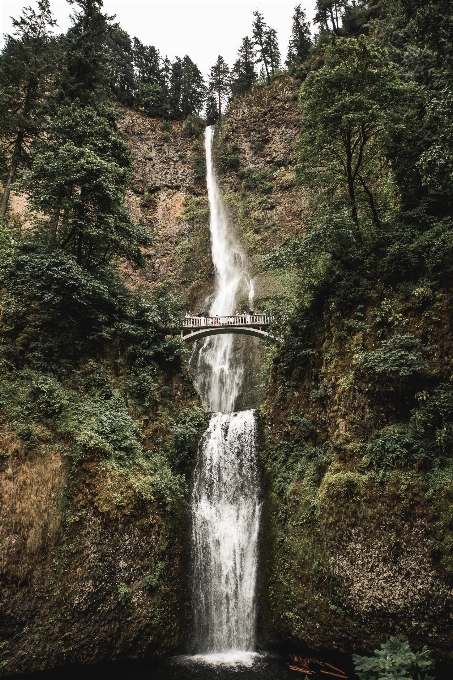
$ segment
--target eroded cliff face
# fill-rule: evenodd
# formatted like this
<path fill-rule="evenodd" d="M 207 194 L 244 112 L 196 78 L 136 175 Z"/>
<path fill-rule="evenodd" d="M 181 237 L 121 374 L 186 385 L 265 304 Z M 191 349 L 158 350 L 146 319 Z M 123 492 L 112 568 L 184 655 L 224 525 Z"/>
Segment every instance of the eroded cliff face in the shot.
<path fill-rule="evenodd" d="M 0 467 L 1 617 L 1 672 L 6 675 L 41 670 L 68 663 L 86 663 L 164 653 L 178 648 L 184 643 L 188 624 L 188 545 L 189 519 L 186 501 L 187 489 L 182 476 L 175 476 L 161 460 L 175 435 L 174 425 L 182 411 L 198 407 L 198 399 L 187 377 L 169 370 L 161 376 L 161 395 L 141 418 L 145 450 L 139 458 L 121 466 L 96 455 L 74 458 L 69 441 L 63 441 L 43 426 L 28 443 L 12 432 L 2 431 Z"/>
<path fill-rule="evenodd" d="M 205 177 L 204 153 L 202 131 L 197 134 L 189 133 L 183 122 L 163 122 L 158 119 L 151 119 L 141 114 L 125 110 L 119 126 L 127 137 L 133 159 L 133 175 L 129 197 L 129 206 L 134 217 L 148 228 L 154 237 L 153 245 L 144 252 L 146 267 L 138 272 L 125 269 L 124 273 L 129 284 L 151 288 L 160 283 L 165 283 L 178 293 L 188 309 L 192 309 L 211 290 L 213 273 L 209 237 L 209 216 Z"/>

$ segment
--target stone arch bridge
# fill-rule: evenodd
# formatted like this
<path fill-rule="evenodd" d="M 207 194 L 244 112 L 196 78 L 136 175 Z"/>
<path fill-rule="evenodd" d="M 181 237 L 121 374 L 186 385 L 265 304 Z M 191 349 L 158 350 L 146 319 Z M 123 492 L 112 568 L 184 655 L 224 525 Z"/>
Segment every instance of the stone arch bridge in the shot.
<path fill-rule="evenodd" d="M 269 328 L 272 318 L 266 315 L 257 314 L 257 315 L 242 314 L 240 315 L 205 317 L 197 316 L 187 316 L 182 320 L 180 325 L 181 337 L 184 341 L 188 342 L 203 338 L 212 335 L 232 333 L 249 335 L 269 340 L 273 342 L 281 342 L 280 338 L 276 337 L 269 333 Z"/>

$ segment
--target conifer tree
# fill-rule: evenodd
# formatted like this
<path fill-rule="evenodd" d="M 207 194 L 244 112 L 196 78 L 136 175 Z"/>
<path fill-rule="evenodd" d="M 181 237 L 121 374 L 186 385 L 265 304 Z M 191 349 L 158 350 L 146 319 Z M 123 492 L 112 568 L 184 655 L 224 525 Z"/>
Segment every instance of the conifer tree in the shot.
<path fill-rule="evenodd" d="M 223 57 L 219 55 L 215 64 L 211 67 L 208 84 L 208 93 L 216 98 L 218 118 L 221 118 L 223 108 L 226 104 L 228 100 L 230 92 L 230 73 L 229 68 Z"/>
<path fill-rule="evenodd" d="M 255 60 L 256 56 L 253 43 L 247 35 L 243 40 L 238 52 L 238 57 L 232 69 L 231 88 L 233 96 L 237 96 L 250 91 L 257 78 L 255 67 Z"/>
<path fill-rule="evenodd" d="M 341 19 L 348 4 L 348 0 L 316 0 L 316 12 L 314 22 L 318 24 L 322 30 L 328 31 L 332 30 L 335 34 L 339 35 L 341 31 Z"/>
<path fill-rule="evenodd" d="M 308 57 L 312 44 L 310 32 L 310 22 L 307 21 L 305 10 L 301 9 L 300 3 L 294 11 L 291 36 L 290 38 L 286 63 L 289 68 L 296 68 L 305 61 Z"/>
<path fill-rule="evenodd" d="M 134 70 L 132 42 L 128 33 L 119 27 L 119 25 L 113 25 L 109 33 L 107 40 L 107 45 L 109 50 L 110 64 L 110 89 L 119 101 L 129 106 L 134 105 L 134 100 L 136 85 Z"/>
<path fill-rule="evenodd" d="M 95 61 L 109 28 L 109 18 L 101 14 L 102 3 L 98 0 L 79 0 L 80 11 L 73 16 L 73 25 L 65 42 L 66 52 L 63 72 L 68 76 L 68 80 L 60 83 L 59 91 L 53 101 L 53 114 L 46 128 L 46 133 L 35 145 L 33 165 L 21 184 L 29 196 L 30 205 L 35 210 L 37 233 L 50 249 L 63 251 L 76 260 L 79 266 L 91 271 L 118 258 L 125 258 L 139 266 L 142 260 L 139 246 L 148 243 L 149 235 L 132 221 L 125 203 L 125 195 L 131 163 L 128 147 L 116 128 L 116 114 L 108 102 L 108 63 L 104 60 Z"/>
<path fill-rule="evenodd" d="M 181 60 L 178 56 L 171 66 L 169 97 L 169 107 L 170 117 L 175 118 L 185 117 L 194 113 L 199 113 L 205 100 L 206 90 L 202 74 L 194 62 L 187 55 Z"/>
<path fill-rule="evenodd" d="M 216 96 L 212 94 L 208 94 L 206 101 L 206 114 L 205 112 L 206 123 L 208 126 L 213 125 L 218 121 L 219 117 L 219 113 Z"/>
<path fill-rule="evenodd" d="M 52 69 L 52 63 L 56 45 L 49 32 L 56 23 L 51 14 L 49 0 L 38 0 L 38 12 L 30 7 L 24 9 L 23 15 L 17 20 L 13 19 L 13 25 L 16 30 L 13 36 L 6 36 L 6 44 L 0 58 L 0 133 L 5 142 L 4 154 L 7 160 L 6 174 L 0 210 L 0 216 L 4 217 L 7 210 L 12 183 L 16 180 L 19 169 L 29 163 L 29 147 L 31 142 L 41 129 L 43 122 L 42 102 L 50 83 L 49 79 Z"/>
<path fill-rule="evenodd" d="M 72 5 L 78 5 L 79 9 L 75 11 L 72 17 L 73 24 L 68 31 L 64 40 L 65 54 L 62 71 L 58 85 L 57 101 L 78 101 L 83 105 L 91 104 L 95 109 L 98 102 L 103 101 L 108 90 L 110 73 L 109 68 L 109 52 L 107 48 L 112 17 L 106 15 L 101 12 L 103 4 L 102 0 L 67 0 Z"/>
<path fill-rule="evenodd" d="M 266 80 L 269 84 L 271 76 L 280 65 L 280 54 L 278 46 L 277 34 L 275 30 L 268 27 L 264 20 L 263 16 L 258 10 L 253 13 L 255 19 L 253 26 L 253 33 L 254 45 L 257 49 L 257 56 L 256 63 L 262 64 Z"/>

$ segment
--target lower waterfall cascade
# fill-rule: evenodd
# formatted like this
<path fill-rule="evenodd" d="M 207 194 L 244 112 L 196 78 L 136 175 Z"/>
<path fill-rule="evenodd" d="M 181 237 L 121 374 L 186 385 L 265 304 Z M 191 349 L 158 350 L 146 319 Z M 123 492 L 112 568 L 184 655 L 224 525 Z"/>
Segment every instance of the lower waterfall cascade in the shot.
<path fill-rule="evenodd" d="M 198 655 L 210 655 L 214 660 L 220 656 L 239 662 L 255 649 L 256 592 L 259 524 L 261 511 L 259 472 L 257 462 L 257 426 L 254 410 L 234 412 L 234 406 L 242 386 L 243 358 L 233 353 L 234 334 L 205 338 L 199 350 L 195 374 L 199 389 L 212 414 L 209 425 L 200 442 L 194 476 L 191 502 L 192 524 L 192 594 L 195 650 Z M 212 159 L 213 128 L 207 127 L 205 141 L 212 255 L 215 272 L 215 291 L 211 301 L 211 314 L 233 315 L 240 286 L 248 292 L 249 303 L 253 302 L 253 285 L 247 272 L 247 262 L 229 227 L 221 199 Z"/>

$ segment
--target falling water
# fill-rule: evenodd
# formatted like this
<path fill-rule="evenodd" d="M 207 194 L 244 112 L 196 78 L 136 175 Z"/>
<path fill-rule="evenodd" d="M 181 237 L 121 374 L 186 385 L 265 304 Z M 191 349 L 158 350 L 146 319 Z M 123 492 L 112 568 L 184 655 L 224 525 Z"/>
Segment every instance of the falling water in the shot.
<path fill-rule="evenodd" d="M 210 309 L 210 316 L 235 314 L 237 293 L 243 288 L 254 291 L 248 274 L 246 259 L 229 226 L 226 214 L 222 203 L 213 165 L 212 154 L 213 128 L 207 127 L 205 137 L 205 145 L 207 172 L 207 184 L 210 214 L 211 251 L 215 272 L 215 290 Z M 234 334 L 213 336 L 206 338 L 198 353 L 198 359 L 196 371 L 199 388 L 211 411 L 218 412 L 230 412 L 234 410 L 234 406 L 241 389 L 244 369 L 242 356 L 234 353 Z M 253 293 L 249 299 L 249 304 L 253 303 Z"/>
<path fill-rule="evenodd" d="M 207 430 L 200 443 L 192 496 L 193 609 L 196 650 L 199 654 L 224 655 L 234 660 L 243 658 L 243 653 L 253 651 L 255 642 L 257 551 L 260 512 L 259 477 L 256 456 L 256 422 L 253 410 L 234 413 L 233 409 L 241 387 L 244 361 L 233 352 L 234 334 L 225 334 L 207 338 L 199 351 L 196 375 L 199 388 L 213 413 Z M 213 128 L 207 127 L 205 140 L 212 254 L 216 277 L 216 285 L 209 314 L 234 315 L 237 294 L 248 287 L 250 304 L 253 300 L 253 288 L 247 273 L 246 261 L 230 230 L 219 192 L 212 161 Z"/>

